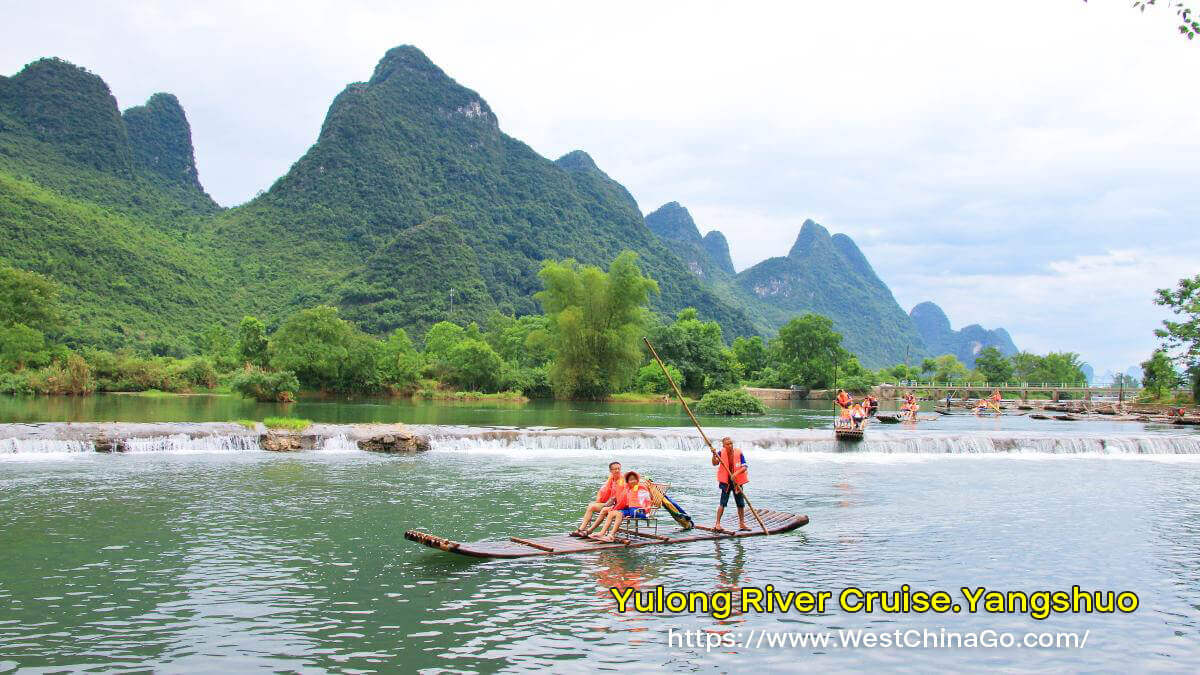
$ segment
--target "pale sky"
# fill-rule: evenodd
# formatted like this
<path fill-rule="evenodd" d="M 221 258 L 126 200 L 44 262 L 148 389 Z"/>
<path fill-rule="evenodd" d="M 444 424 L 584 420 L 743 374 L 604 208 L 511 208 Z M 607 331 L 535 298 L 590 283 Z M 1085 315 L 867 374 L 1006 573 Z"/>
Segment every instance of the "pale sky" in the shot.
<path fill-rule="evenodd" d="M 388 47 L 415 44 L 457 81 L 479 92 L 497 113 L 502 129 L 551 159 L 579 147 L 632 192 L 645 213 L 675 199 L 689 208 L 702 229 L 725 232 L 738 270 L 787 251 L 806 217 L 853 236 L 906 311 L 927 298 L 943 306 L 956 328 L 969 323 L 1006 327 L 1023 349 L 1079 351 L 1098 371 L 1123 369 L 1146 358 L 1155 345 L 1152 331 L 1165 314 L 1152 304 L 1153 290 L 1200 271 L 1200 86 L 1200 45 L 1177 36 L 1172 15 L 1160 7 L 1139 15 L 1123 0 L 1024 0 L 754 4 L 682 2 L 524 3 L 291 2 L 124 3 L 9 3 L 0 26 L 0 73 L 11 75 L 39 56 L 60 56 L 104 77 L 124 110 L 163 90 L 178 95 L 190 119 L 201 181 L 220 204 L 239 204 L 270 185 L 313 143 L 330 101 L 348 82 L 365 80 Z"/>

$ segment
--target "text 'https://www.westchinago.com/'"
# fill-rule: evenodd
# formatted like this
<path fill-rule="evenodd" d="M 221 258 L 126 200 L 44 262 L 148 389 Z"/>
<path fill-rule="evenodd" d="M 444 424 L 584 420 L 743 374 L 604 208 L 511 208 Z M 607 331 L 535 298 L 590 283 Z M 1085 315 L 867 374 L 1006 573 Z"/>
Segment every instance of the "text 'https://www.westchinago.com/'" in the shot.
<path fill-rule="evenodd" d="M 977 631 L 958 631 L 919 629 L 876 631 L 859 629 L 827 631 L 775 631 L 761 630 L 714 632 L 702 630 L 678 630 L 668 629 L 667 642 L 670 649 L 703 649 L 707 651 L 731 649 L 924 649 L 1081 649 L 1086 647 L 1090 632 L 1038 632 L 1016 633 L 986 629 Z"/>

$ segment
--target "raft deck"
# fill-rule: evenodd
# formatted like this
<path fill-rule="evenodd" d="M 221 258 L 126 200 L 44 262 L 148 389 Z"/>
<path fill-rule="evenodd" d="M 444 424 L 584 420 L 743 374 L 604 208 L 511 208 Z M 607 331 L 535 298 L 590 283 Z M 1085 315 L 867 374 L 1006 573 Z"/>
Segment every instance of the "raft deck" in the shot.
<path fill-rule="evenodd" d="M 710 526 L 698 525 L 693 529 L 660 534 L 644 530 L 638 532 L 624 528 L 618 531 L 617 541 L 610 543 L 575 537 L 565 534 L 526 538 L 512 537 L 507 540 L 485 540 L 461 543 L 418 530 L 410 530 L 405 533 L 406 539 L 443 551 L 481 558 L 515 558 L 567 554 L 668 544 L 758 536 L 765 534 L 751 516 L 746 520 L 753 528 L 749 531 L 715 531 Z M 757 510 L 770 535 L 795 530 L 808 523 L 808 516 L 762 509 Z"/>

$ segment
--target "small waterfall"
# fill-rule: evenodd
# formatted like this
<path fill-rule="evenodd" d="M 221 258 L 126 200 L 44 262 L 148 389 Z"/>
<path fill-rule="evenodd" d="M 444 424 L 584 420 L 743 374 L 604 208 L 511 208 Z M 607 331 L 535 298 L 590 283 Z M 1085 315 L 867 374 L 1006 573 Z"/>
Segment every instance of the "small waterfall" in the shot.
<path fill-rule="evenodd" d="M 1138 435 L 1013 432 L 952 433 L 944 432 L 874 431 L 861 443 L 837 442 L 827 430 L 727 429 L 711 431 L 710 437 L 714 442 L 728 434 L 744 450 L 782 456 L 821 453 L 908 455 L 982 455 L 1015 454 L 1072 455 L 1200 455 L 1200 434 L 1143 433 Z M 479 429 L 426 428 L 434 451 L 496 452 L 553 451 L 572 453 L 608 452 L 665 454 L 708 451 L 693 430 L 675 428 L 622 430 L 588 429 Z"/>
<path fill-rule="evenodd" d="M 356 442 L 351 440 L 343 435 L 322 438 L 316 449 L 322 452 L 359 452 L 360 448 Z"/>
<path fill-rule="evenodd" d="M 152 452 L 167 453 L 199 453 L 260 451 L 260 447 L 256 436 L 241 435 L 231 436 L 202 436 L 192 437 L 185 434 L 173 434 L 175 435 L 124 439 L 120 441 L 119 450 L 132 453 Z"/>
<path fill-rule="evenodd" d="M 0 440 L 0 456 L 7 455 L 62 455 L 95 452 L 95 446 L 91 441 L 75 440 L 27 439 L 6 438 Z"/>

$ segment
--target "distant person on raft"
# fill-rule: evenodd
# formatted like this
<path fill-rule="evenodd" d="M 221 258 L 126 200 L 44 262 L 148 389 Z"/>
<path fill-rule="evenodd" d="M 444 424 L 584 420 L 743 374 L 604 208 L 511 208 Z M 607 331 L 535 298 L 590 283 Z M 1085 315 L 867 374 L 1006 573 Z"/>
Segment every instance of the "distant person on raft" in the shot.
<path fill-rule="evenodd" d="M 647 519 L 652 502 L 652 496 L 648 488 L 640 483 L 640 477 L 634 470 L 624 474 L 624 488 L 613 507 L 605 511 L 606 515 L 599 529 L 599 534 L 592 538 L 607 542 L 614 542 L 616 534 L 625 518 L 636 518 Z"/>
<path fill-rule="evenodd" d="M 868 395 L 864 401 L 864 409 L 868 417 L 873 417 L 876 415 L 879 406 L 878 399 L 872 395 Z"/>
<path fill-rule="evenodd" d="M 836 405 L 840 408 L 839 413 L 839 421 L 844 422 L 848 421 L 850 416 L 850 408 L 853 403 L 852 397 L 843 389 L 839 389 L 835 401 Z"/>
<path fill-rule="evenodd" d="M 858 403 L 850 407 L 850 414 L 852 422 L 852 427 L 856 430 L 861 430 L 863 422 L 866 417 L 866 413 L 862 404 Z"/>
<path fill-rule="evenodd" d="M 722 442 L 722 448 L 719 457 L 715 454 L 712 458 L 712 464 L 718 467 L 717 474 L 718 483 L 720 490 L 720 503 L 716 512 L 714 530 L 723 531 L 721 522 L 724 511 L 728 504 L 730 494 L 733 494 L 737 508 L 739 521 L 739 531 L 746 531 L 750 529 L 747 525 L 745 519 L 745 500 L 740 487 L 748 482 L 748 469 L 745 457 L 741 450 L 734 448 L 731 437 L 723 437 Z M 732 482 L 727 467 L 734 467 Z M 842 391 L 838 395 L 846 393 Z"/>
<path fill-rule="evenodd" d="M 609 464 L 609 477 L 596 494 L 594 501 L 588 504 L 579 528 L 572 534 L 576 536 L 586 536 L 602 523 L 625 489 L 625 482 L 622 476 L 622 465 L 615 461 Z M 597 516 L 594 523 L 590 525 L 593 515 Z"/>

